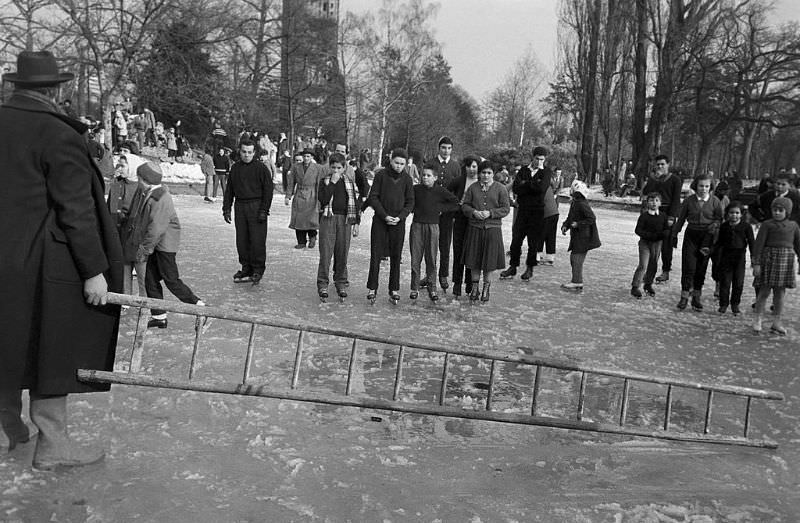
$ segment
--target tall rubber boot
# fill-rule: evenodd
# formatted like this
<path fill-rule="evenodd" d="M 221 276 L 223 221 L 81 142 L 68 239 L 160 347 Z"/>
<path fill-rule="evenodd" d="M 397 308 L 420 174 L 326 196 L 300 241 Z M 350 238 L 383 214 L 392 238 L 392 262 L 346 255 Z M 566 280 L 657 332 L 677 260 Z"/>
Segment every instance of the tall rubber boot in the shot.
<path fill-rule="evenodd" d="M 21 390 L 15 390 L 13 391 L 4 391 L 0 392 L 0 425 L 8 441 L 0 440 L 0 451 L 6 450 L 9 452 L 13 450 L 17 444 L 28 442 L 30 438 L 30 431 L 21 418 L 22 400 L 21 398 L 22 394 Z"/>
<path fill-rule="evenodd" d="M 84 447 L 70 438 L 67 429 L 67 396 L 39 396 L 32 394 L 30 409 L 31 419 L 38 428 L 39 432 L 33 459 L 33 467 L 42 470 L 55 470 L 61 468 L 82 466 L 91 464 L 101 461 L 106 454 L 101 450 Z"/>

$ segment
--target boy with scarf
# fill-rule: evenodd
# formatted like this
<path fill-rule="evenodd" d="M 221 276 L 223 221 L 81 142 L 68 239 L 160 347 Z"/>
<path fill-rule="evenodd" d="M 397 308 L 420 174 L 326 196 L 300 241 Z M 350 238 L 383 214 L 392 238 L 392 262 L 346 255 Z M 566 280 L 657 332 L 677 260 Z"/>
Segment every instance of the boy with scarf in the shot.
<path fill-rule="evenodd" d="M 329 159 L 329 174 L 320 180 L 317 193 L 321 210 L 319 224 L 319 249 L 320 257 L 317 278 L 318 296 L 324 300 L 328 298 L 328 292 L 331 257 L 334 262 L 334 284 L 340 300 L 347 297 L 347 288 L 349 287 L 347 263 L 351 237 L 358 232 L 352 228 L 360 222 L 359 207 L 360 195 L 355 183 L 355 177 L 352 168 L 348 166 L 343 154 L 335 153 Z"/>

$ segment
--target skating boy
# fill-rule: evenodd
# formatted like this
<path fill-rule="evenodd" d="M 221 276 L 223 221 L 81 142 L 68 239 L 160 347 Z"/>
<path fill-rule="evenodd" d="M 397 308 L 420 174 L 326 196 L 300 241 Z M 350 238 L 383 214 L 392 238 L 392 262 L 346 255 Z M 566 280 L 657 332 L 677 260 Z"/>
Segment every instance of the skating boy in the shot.
<path fill-rule="evenodd" d="M 205 305 L 180 278 L 176 261 L 176 256 L 180 240 L 180 225 L 171 195 L 166 187 L 161 185 L 162 173 L 158 165 L 147 161 L 136 170 L 141 188 L 134 197 L 130 219 L 126 224 L 131 231 L 140 231 L 142 239 L 136 250 L 136 262 L 140 264 L 146 261 L 145 284 L 147 296 L 151 298 L 163 299 L 162 279 L 169 290 L 183 303 Z M 167 328 L 167 311 L 152 309 L 148 327 Z M 134 244 L 136 236 L 132 236 L 124 247 L 126 249 Z"/>
<path fill-rule="evenodd" d="M 636 298 L 642 298 L 643 292 L 650 296 L 656 296 L 652 285 L 654 280 L 663 240 L 666 239 L 670 240 L 670 226 L 668 222 L 668 216 L 660 211 L 661 203 L 661 195 L 657 192 L 652 192 L 646 196 L 646 210 L 639 216 L 635 230 L 635 234 L 640 237 L 638 244 L 639 262 L 634 274 L 630 294 Z M 641 288 L 644 281 L 644 289 Z"/>
<path fill-rule="evenodd" d="M 420 279 L 421 262 L 424 257 L 426 269 L 427 288 L 431 301 L 439 300 L 436 290 L 437 257 L 439 244 L 439 224 L 440 216 L 444 214 L 450 214 L 459 209 L 458 200 L 455 195 L 440 185 L 436 185 L 438 165 L 432 163 L 424 165 L 420 179 L 421 183 L 414 186 L 414 200 L 413 219 L 410 234 L 411 268 L 411 289 L 410 298 L 415 300 L 418 296 Z"/>
<path fill-rule="evenodd" d="M 405 171 L 407 153 L 403 148 L 396 148 L 391 153 L 389 166 L 376 173 L 366 204 L 375 210 L 371 228 L 370 263 L 367 285 L 368 289 L 368 299 L 373 302 L 377 293 L 381 259 L 388 251 L 390 261 L 389 293 L 393 304 L 399 300 L 400 275 L 400 265 L 405 233 L 405 220 L 414 208 L 414 188 L 412 179 Z"/>
<path fill-rule="evenodd" d="M 317 279 L 317 288 L 320 299 L 327 299 L 330 273 L 331 257 L 334 262 L 334 282 L 337 293 L 340 299 L 347 297 L 347 289 L 349 285 L 347 263 L 353 228 L 360 220 L 360 199 L 352 169 L 347 169 L 346 157 L 339 153 L 333 153 L 329 160 L 329 174 L 321 179 L 317 192 L 321 210 L 319 221 L 319 250 L 320 256 Z"/>

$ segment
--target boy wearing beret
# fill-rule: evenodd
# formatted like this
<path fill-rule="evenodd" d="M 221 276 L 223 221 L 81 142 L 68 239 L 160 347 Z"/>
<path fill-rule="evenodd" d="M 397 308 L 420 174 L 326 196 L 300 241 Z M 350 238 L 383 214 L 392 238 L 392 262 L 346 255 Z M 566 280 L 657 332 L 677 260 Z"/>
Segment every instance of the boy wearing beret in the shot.
<path fill-rule="evenodd" d="M 180 225 L 171 195 L 166 187 L 162 185 L 162 173 L 159 165 L 147 161 L 137 169 L 140 187 L 134 197 L 131 207 L 131 212 L 125 226 L 126 233 L 123 239 L 123 248 L 126 261 L 133 258 L 138 267 L 145 265 L 144 278 L 147 296 L 151 298 L 163 299 L 162 279 L 169 290 L 182 302 L 199 305 L 205 305 L 180 278 L 176 261 L 176 255 L 180 240 Z M 166 310 L 152 309 L 148 327 L 167 328 Z"/>

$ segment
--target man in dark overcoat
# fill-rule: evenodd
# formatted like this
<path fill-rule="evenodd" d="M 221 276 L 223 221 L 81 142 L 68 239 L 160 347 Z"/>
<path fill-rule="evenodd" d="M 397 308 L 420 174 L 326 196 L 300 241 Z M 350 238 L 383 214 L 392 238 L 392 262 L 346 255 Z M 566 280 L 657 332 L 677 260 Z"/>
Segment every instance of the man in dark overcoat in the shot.
<path fill-rule="evenodd" d="M 22 389 L 30 390 L 30 418 L 39 430 L 33 461 L 34 467 L 47 470 L 92 463 L 101 460 L 104 452 L 79 446 L 67 433 L 67 394 L 108 390 L 108 386 L 80 383 L 76 378 L 77 368 L 112 370 L 119 322 L 119 307 L 106 304 L 108 291 L 120 292 L 122 281 L 122 255 L 116 227 L 105 205 L 103 179 L 88 153 L 85 125 L 61 113 L 56 101 L 58 84 L 72 79 L 72 73 L 59 73 L 55 58 L 48 52 L 23 52 L 18 56 L 16 73 L 6 74 L 4 79 L 15 84 L 13 95 L 0 109 L 0 179 L 5 192 L 0 200 L 0 287 L 5 295 L 0 304 L 0 420 L 10 449 L 29 440 L 29 430 L 20 418 Z"/>

